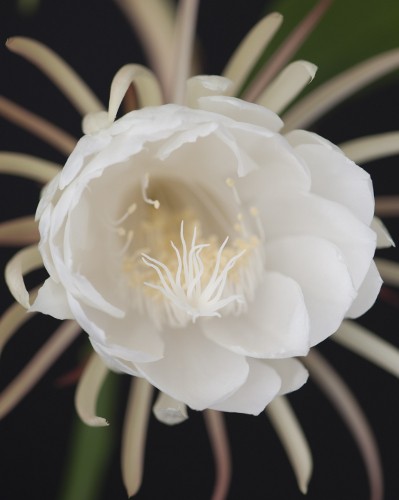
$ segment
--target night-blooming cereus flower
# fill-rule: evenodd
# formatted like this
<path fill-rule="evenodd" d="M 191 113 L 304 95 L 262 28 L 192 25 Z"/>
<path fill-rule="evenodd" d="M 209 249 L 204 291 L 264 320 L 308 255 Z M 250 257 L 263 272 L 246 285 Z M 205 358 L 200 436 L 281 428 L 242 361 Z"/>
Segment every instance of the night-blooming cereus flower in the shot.
<path fill-rule="evenodd" d="M 49 276 L 31 309 L 62 319 L 73 318 L 85 329 L 95 350 L 111 369 L 143 377 L 163 392 L 199 411 L 206 408 L 257 414 L 276 396 L 299 388 L 307 379 L 307 372 L 294 357 L 307 355 L 309 349 L 336 331 L 345 316 L 359 316 L 372 305 L 382 283 L 373 262 L 377 238 L 370 226 L 375 211 L 370 177 L 335 146 L 316 135 L 302 131 L 280 134 L 283 123 L 275 113 L 261 106 L 230 97 L 214 95 L 197 98 L 195 107 L 171 104 L 134 110 L 111 124 L 103 122 L 80 140 L 61 173 L 45 188 L 37 213 L 41 238 L 39 248 Z"/>

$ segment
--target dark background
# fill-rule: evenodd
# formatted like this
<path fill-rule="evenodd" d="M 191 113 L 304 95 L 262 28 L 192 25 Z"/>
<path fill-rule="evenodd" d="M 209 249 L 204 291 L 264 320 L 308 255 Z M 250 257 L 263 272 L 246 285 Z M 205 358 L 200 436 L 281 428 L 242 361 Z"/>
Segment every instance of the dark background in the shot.
<path fill-rule="evenodd" d="M 74 414 L 73 402 L 74 386 L 60 387 L 55 381 L 76 367 L 88 342 L 82 335 L 16 409 L 0 423 L 0 498 L 7 500 L 33 499 L 52 500 L 58 497 Z M 129 62 L 145 63 L 144 55 L 128 24 L 111 0 L 43 0 L 36 15 L 28 17 L 18 15 L 13 0 L 0 0 L 0 36 L 2 45 L 8 36 L 21 35 L 37 38 L 51 47 L 69 62 L 103 101 L 107 102 L 110 82 L 117 69 Z M 354 441 L 334 409 L 314 385 L 310 382 L 290 398 L 313 450 L 314 470 L 307 498 L 322 500 L 368 499 L 367 477 Z M 150 423 L 144 480 L 137 499 L 205 499 L 210 497 L 213 481 L 213 463 L 201 414 L 191 411 L 190 419 L 180 426 L 169 428 L 152 419 Z M 233 457 L 233 480 L 229 499 L 298 499 L 302 498 L 283 450 L 266 417 L 226 415 Z M 352 388 L 369 419 L 379 443 L 385 475 L 387 500 L 399 498 L 398 466 L 399 462 L 399 381 L 330 341 L 326 341 L 320 348 Z M 390 78 L 384 85 L 371 88 L 335 109 L 313 127 L 315 131 L 337 143 L 359 136 L 398 128 L 398 81 Z M 267 1 L 202 0 L 198 28 L 205 73 L 220 73 L 228 57 L 243 36 L 262 14 Z M 78 137 L 80 133 L 80 118 L 68 102 L 38 70 L 0 46 L 0 93 L 54 122 Z M 58 323 L 50 318 L 38 318 L 23 328 L 5 348 L 0 365 L 0 386 L 5 387 L 49 336 Z M 2 176 L 0 186 L 0 220 L 33 213 L 39 196 L 39 186 L 29 181 Z M 99 500 L 117 500 L 126 498 L 120 475 L 119 456 L 120 434 L 128 377 L 120 377 L 118 396 L 120 401 L 112 425 L 115 437 L 109 453 L 110 465 Z M 0 119 L 0 149 L 28 153 L 63 163 L 65 157 L 23 131 Z M 379 299 L 377 305 L 360 321 L 398 347 L 398 299 L 394 296 L 390 301 Z M 373 177 L 377 194 L 397 193 L 397 157 L 367 165 Z M 0 306 L 3 311 L 12 301 L 2 280 Z M 393 219 L 384 221 L 398 242 L 398 225 Z M 15 253 L 15 249 L 3 249 L 1 253 L 3 265 Z M 397 257 L 395 249 L 380 255 L 391 258 Z"/>

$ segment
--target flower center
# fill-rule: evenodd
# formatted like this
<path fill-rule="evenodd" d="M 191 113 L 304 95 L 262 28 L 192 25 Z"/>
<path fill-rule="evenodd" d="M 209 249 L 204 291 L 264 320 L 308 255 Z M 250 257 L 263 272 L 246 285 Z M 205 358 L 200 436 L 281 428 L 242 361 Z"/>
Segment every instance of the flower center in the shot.
<path fill-rule="evenodd" d="M 117 232 L 124 240 L 121 250 L 123 264 L 122 273 L 129 286 L 133 305 L 150 316 L 159 327 L 163 325 L 184 326 L 190 321 L 194 322 L 200 317 L 209 317 L 240 313 L 246 310 L 248 300 L 252 299 L 263 265 L 260 239 L 261 235 L 250 234 L 246 227 L 243 214 L 239 212 L 229 227 L 218 227 L 214 219 L 224 219 L 220 214 L 215 214 L 215 206 L 210 210 L 189 205 L 189 195 L 184 199 L 184 203 L 178 203 L 163 183 L 162 188 L 149 190 L 149 175 L 142 179 L 140 201 L 129 205 L 123 216 L 116 222 Z M 247 214 L 253 218 L 257 217 L 252 208 Z"/>

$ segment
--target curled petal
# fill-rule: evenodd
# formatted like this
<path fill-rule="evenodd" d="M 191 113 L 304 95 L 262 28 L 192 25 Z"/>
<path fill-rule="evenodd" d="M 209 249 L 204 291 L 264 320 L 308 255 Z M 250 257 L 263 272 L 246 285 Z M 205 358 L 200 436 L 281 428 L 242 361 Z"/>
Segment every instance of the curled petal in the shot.
<path fill-rule="evenodd" d="M 399 131 L 394 131 L 355 139 L 339 145 L 339 146 L 348 157 L 358 164 L 366 163 L 375 160 L 399 154 Z"/>
<path fill-rule="evenodd" d="M 25 286 L 23 278 L 24 275 L 43 266 L 42 259 L 36 244 L 19 251 L 7 264 L 5 270 L 5 280 L 14 298 L 24 307 L 28 309 L 30 306 L 29 294 Z"/>
<path fill-rule="evenodd" d="M 156 106 L 161 105 L 163 101 L 161 89 L 155 76 L 150 70 L 140 65 L 134 64 L 130 64 L 122 67 L 116 74 L 112 82 L 110 93 L 108 117 L 110 124 L 114 121 L 121 103 L 131 83 L 135 85 L 140 107 L 149 106 Z"/>
<path fill-rule="evenodd" d="M 160 392 L 158 396 L 157 400 L 153 408 L 153 412 L 157 419 L 161 422 L 168 425 L 175 425 L 183 422 L 188 418 L 186 405 L 162 392 Z"/>
<path fill-rule="evenodd" d="M 315 6 L 302 21 L 292 32 L 286 39 L 279 49 L 273 55 L 260 73 L 253 81 L 248 89 L 244 94 L 245 99 L 252 102 L 256 100 L 270 82 L 287 63 L 298 50 L 319 22 L 332 3 L 332 0 L 319 0 Z"/>
<path fill-rule="evenodd" d="M 96 406 L 98 395 L 106 376 L 108 372 L 108 368 L 104 364 L 99 356 L 95 353 L 93 353 L 88 362 L 79 381 L 75 395 L 75 405 L 78 415 L 85 424 L 94 427 L 100 427 L 109 425 L 105 418 L 96 416 Z"/>
<path fill-rule="evenodd" d="M 259 97 L 256 101 L 256 103 L 264 106 L 279 114 L 284 110 L 313 79 L 317 70 L 317 66 L 307 61 L 297 61 L 290 64 L 285 68 L 281 72 L 267 87 L 263 93 Z"/>
<path fill-rule="evenodd" d="M 333 78 L 302 99 L 286 113 L 283 117 L 285 124 L 286 130 L 291 130 L 297 128 L 306 128 L 324 114 L 339 103 L 370 83 L 385 75 L 399 67 L 399 49 L 395 49 L 369 59 L 344 72 Z"/>
<path fill-rule="evenodd" d="M 170 78 L 173 49 L 174 11 L 175 9 L 173 3 L 169 0 L 116 0 L 116 2 L 124 13 L 133 26 L 136 34 L 138 35 L 143 46 L 151 66 L 159 77 L 163 87 Z"/>
<path fill-rule="evenodd" d="M 237 93 L 245 81 L 252 67 L 265 49 L 281 25 L 283 18 L 281 14 L 275 12 L 270 14 L 258 22 L 246 36 L 234 52 L 224 70 L 222 75 L 234 82 L 234 93 Z"/>
<path fill-rule="evenodd" d="M 102 110 L 103 106 L 89 88 L 70 66 L 54 52 L 43 44 L 33 39 L 22 37 L 14 37 L 7 40 L 6 44 L 8 49 L 24 57 L 44 72 L 65 95 L 69 99 L 76 109 L 84 115 L 88 113 Z"/>
<path fill-rule="evenodd" d="M 2 315 L 0 321 L 0 354 L 3 349 L 5 345 L 12 336 L 22 325 L 34 316 L 26 314 L 26 309 L 22 307 L 19 303 L 14 302 Z M 37 293 L 37 289 L 31 292 L 32 297 Z"/>
<path fill-rule="evenodd" d="M 9 413 L 19 402 L 31 389 L 46 372 L 49 368 L 78 335 L 81 329 L 75 322 L 66 322 L 57 329 L 50 338 L 25 367 L 22 371 L 4 390 L 0 396 L 0 419 Z"/>
<path fill-rule="evenodd" d="M 371 493 L 371 500 L 383 500 L 383 476 L 379 453 L 374 436 L 365 416 L 354 397 L 347 386 L 335 371 L 320 354 L 312 350 L 307 357 L 303 360 L 313 379 L 333 404 L 343 419 L 350 430 L 360 450 L 367 470 Z"/>
<path fill-rule="evenodd" d="M 135 495 L 141 486 L 143 471 L 146 438 L 153 390 L 150 384 L 145 379 L 137 378 L 132 382 L 124 422 L 122 444 L 122 474 L 124 483 L 128 493 L 129 497 Z"/>
<path fill-rule="evenodd" d="M 0 173 L 19 176 L 37 181 L 42 183 L 46 183 L 52 180 L 55 175 L 61 170 L 61 166 L 43 159 L 18 153 L 8 152 L 0 152 Z"/>
<path fill-rule="evenodd" d="M 5 98 L 0 95 L 0 115 L 1 115 L 13 123 L 25 129 L 29 132 L 38 137 L 58 150 L 63 154 L 68 155 L 71 153 L 76 144 L 77 140 L 71 135 L 50 122 Z"/>
<path fill-rule="evenodd" d="M 22 246 L 30 244 L 37 243 L 39 239 L 38 225 L 33 216 L 26 216 L 0 223 L 0 245 L 7 246 Z"/>
<path fill-rule="evenodd" d="M 352 321 L 345 320 L 337 331 L 332 337 L 333 340 L 380 367 L 399 378 L 399 349 L 385 341 L 367 329 Z"/>
<path fill-rule="evenodd" d="M 265 411 L 271 422 L 286 452 L 297 479 L 298 485 L 300 490 L 303 494 L 307 494 L 308 484 L 312 475 L 313 465 L 312 455 L 304 433 L 288 400 L 283 396 L 274 399 L 267 407 Z"/>
<path fill-rule="evenodd" d="M 204 413 L 204 417 L 212 448 L 216 467 L 216 480 L 211 500 L 224 500 L 227 496 L 231 479 L 231 455 L 226 427 L 222 413 L 212 410 L 206 410 Z"/>

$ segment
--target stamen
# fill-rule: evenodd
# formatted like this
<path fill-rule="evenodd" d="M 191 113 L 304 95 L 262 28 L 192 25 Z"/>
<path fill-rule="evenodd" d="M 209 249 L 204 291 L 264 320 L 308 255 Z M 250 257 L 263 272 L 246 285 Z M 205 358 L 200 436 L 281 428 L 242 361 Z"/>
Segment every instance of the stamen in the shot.
<path fill-rule="evenodd" d="M 123 215 L 118 219 L 114 222 L 115 227 L 116 226 L 120 226 L 123 222 L 125 222 L 128 217 L 134 213 L 137 208 L 137 204 L 136 203 L 132 203 L 134 204 L 131 204 Z"/>
<path fill-rule="evenodd" d="M 241 200 L 239 196 L 238 192 L 235 186 L 235 181 L 231 178 L 227 178 L 226 180 L 226 184 L 230 189 L 231 187 L 236 203 L 239 205 L 241 205 Z"/>
<path fill-rule="evenodd" d="M 255 207 L 251 207 L 250 209 L 250 213 L 251 215 L 255 220 L 261 241 L 265 241 L 266 237 L 264 229 L 260 219 L 259 212 L 259 210 Z"/>
<path fill-rule="evenodd" d="M 230 258 L 221 270 L 223 256 L 229 237 L 224 240 L 217 253 L 215 262 L 213 265 L 213 253 L 202 258 L 201 254 L 204 249 L 210 247 L 208 243 L 197 243 L 197 228 L 194 227 L 190 248 L 188 250 L 184 234 L 184 224 L 182 220 L 180 232 L 181 252 L 172 241 L 171 243 L 177 262 L 177 269 L 174 277 L 170 268 L 163 262 L 143 253 L 142 258 L 143 263 L 155 271 L 159 280 L 159 284 L 145 281 L 144 285 L 160 292 L 169 302 L 173 314 L 177 320 L 182 317 L 177 311 L 183 311 L 192 318 L 193 323 L 199 317 L 220 316 L 219 310 L 233 302 L 244 303 L 244 296 L 237 294 L 231 294 L 226 297 L 222 297 L 226 290 L 228 275 L 240 257 L 245 253 L 245 249 Z M 209 273 L 210 264 L 214 269 Z M 180 322 L 188 321 L 183 317 Z M 204 288 L 204 280 L 208 280 Z"/>
<path fill-rule="evenodd" d="M 119 227 L 118 234 L 122 237 L 126 235 L 126 242 L 118 253 L 118 255 L 123 256 L 127 251 L 131 244 L 133 240 L 134 235 L 134 231 L 130 230 L 126 233 L 125 229 L 121 227 L 120 229 Z"/>
<path fill-rule="evenodd" d="M 141 183 L 143 200 L 148 204 L 153 205 L 155 209 L 159 209 L 160 208 L 160 204 L 159 200 L 153 200 L 147 197 L 147 192 L 149 185 L 149 180 L 150 178 L 148 172 L 143 178 Z"/>

